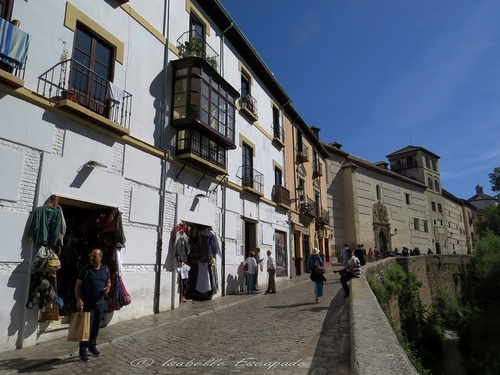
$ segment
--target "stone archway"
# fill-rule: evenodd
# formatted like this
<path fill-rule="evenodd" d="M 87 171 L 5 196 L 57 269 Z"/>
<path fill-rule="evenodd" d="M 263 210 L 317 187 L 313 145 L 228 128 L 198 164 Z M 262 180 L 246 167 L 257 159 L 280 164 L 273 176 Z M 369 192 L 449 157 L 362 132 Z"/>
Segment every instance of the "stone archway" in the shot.
<path fill-rule="evenodd" d="M 378 236 L 377 241 L 378 239 L 377 244 L 378 248 L 381 254 L 384 254 L 385 251 L 389 250 L 389 242 L 386 237 L 383 230 L 380 230 Z"/>
<path fill-rule="evenodd" d="M 376 246 L 380 252 L 380 254 L 384 254 L 385 251 L 390 250 L 391 244 L 390 226 L 389 219 L 388 211 L 386 206 L 382 202 L 378 201 L 373 205 L 372 210 L 372 215 L 374 234 L 374 238 Z"/>

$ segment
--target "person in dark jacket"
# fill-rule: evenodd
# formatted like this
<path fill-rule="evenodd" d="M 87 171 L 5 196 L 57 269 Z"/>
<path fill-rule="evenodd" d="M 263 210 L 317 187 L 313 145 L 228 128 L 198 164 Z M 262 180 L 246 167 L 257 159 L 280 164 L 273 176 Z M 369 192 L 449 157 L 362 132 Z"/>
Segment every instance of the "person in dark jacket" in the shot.
<path fill-rule="evenodd" d="M 90 331 L 89 340 L 80 342 L 79 347 L 79 357 L 81 361 L 88 361 L 87 349 L 95 356 L 99 356 L 100 353 L 96 346 L 96 342 L 104 312 L 104 296 L 108 294 L 111 287 L 110 272 L 108 267 L 102 263 L 103 253 L 101 249 L 94 249 L 90 255 L 90 264 L 83 267 L 78 276 L 75 288 L 75 293 L 77 301 L 77 308 L 90 313 Z"/>

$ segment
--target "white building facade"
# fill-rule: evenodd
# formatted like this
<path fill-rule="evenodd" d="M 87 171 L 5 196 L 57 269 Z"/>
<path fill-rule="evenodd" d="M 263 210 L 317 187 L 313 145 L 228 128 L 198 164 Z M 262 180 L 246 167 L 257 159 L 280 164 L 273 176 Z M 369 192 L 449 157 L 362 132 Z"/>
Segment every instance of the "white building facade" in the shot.
<path fill-rule="evenodd" d="M 273 188 L 277 183 L 276 167 L 285 171 L 285 149 L 274 130 L 282 125 L 281 110 L 288 97 L 218 1 L 97 1 L 91 3 L 83 0 L 31 2 L 9 0 L 2 9 L 2 21 L 14 26 L 12 40 L 23 48 L 27 57 L 7 51 L 0 70 L 0 169 L 4 177 L 0 189 L 0 229 L 4 238 L 0 247 L 0 291 L 5 298 L 0 310 L 0 351 L 33 345 L 51 338 L 65 336 L 69 315 L 74 309 L 73 287 L 80 267 L 88 262 L 88 252 L 97 246 L 104 251 L 104 261 L 114 274 L 120 274 L 132 298 L 132 305 L 117 309 L 109 308 L 105 322 L 110 324 L 178 307 L 180 302 L 177 267 L 182 263 L 176 245 L 180 227 L 191 240 L 192 285 L 187 296 L 208 299 L 245 291 L 243 263 L 250 250 L 260 248 L 262 258 L 269 249 L 277 259 L 280 277 L 290 277 L 289 210 L 273 201 Z M 64 219 L 62 243 L 29 235 L 35 212 L 61 212 Z M 52 320 L 44 316 L 46 290 L 38 289 L 40 279 L 47 279 L 65 303 L 58 311 L 60 318 Z M 36 269 L 34 260 L 52 250 L 58 255 L 62 266 L 55 275 L 47 275 L 44 269 Z M 206 255 L 201 240 L 209 233 L 216 243 Z M 262 272 L 258 282 L 265 286 L 267 273 Z M 204 278 L 210 286 L 198 284 Z"/>

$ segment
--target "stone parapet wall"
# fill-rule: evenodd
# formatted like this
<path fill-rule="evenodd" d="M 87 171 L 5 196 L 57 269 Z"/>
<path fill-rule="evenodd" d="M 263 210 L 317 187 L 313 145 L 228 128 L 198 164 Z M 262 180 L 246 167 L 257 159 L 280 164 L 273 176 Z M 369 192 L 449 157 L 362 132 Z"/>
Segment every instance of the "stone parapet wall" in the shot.
<path fill-rule="evenodd" d="M 430 305 L 440 286 L 448 286 L 455 292 L 460 292 L 460 276 L 466 275 L 467 266 L 470 261 L 470 256 L 464 255 L 422 255 L 424 256 L 390 258 L 370 263 L 363 267 L 362 277 L 351 281 L 350 305 L 351 309 L 351 370 L 354 375 L 383 375 L 418 374 L 399 342 L 386 315 L 382 310 L 366 279 L 366 276 L 379 276 L 391 265 L 396 262 L 406 270 L 415 274 L 422 283 L 420 290 L 420 297 L 426 306 Z"/>

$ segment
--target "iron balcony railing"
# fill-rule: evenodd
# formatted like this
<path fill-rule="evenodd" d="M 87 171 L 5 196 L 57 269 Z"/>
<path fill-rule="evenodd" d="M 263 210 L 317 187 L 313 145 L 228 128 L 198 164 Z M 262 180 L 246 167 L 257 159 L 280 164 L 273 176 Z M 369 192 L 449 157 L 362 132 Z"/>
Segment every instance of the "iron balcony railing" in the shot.
<path fill-rule="evenodd" d="M 273 132 L 273 138 L 278 140 L 282 143 L 284 144 L 285 139 L 284 134 L 284 127 L 278 123 L 274 123 L 272 124 Z"/>
<path fill-rule="evenodd" d="M 313 176 L 314 178 L 319 177 L 323 175 L 322 170 L 322 163 L 318 160 L 316 160 L 313 164 Z"/>
<path fill-rule="evenodd" d="M 319 223 L 328 224 L 329 224 L 330 219 L 329 212 L 328 210 L 325 210 L 321 208 L 319 210 L 320 212 L 318 213 L 317 220 Z"/>
<path fill-rule="evenodd" d="M 128 129 L 130 128 L 132 100 L 132 95 L 126 91 L 117 87 L 110 81 L 96 73 L 74 59 L 69 59 L 59 63 L 41 75 L 38 79 L 38 83 L 37 92 L 46 97 L 59 101 L 65 99 L 70 100 Z"/>
<path fill-rule="evenodd" d="M 296 155 L 297 163 L 301 163 L 308 162 L 309 160 L 308 152 L 308 147 L 303 145 L 302 148 L 296 147 Z"/>
<path fill-rule="evenodd" d="M 222 146 L 209 140 L 209 138 L 197 131 L 192 129 L 187 129 L 177 131 L 177 153 L 180 154 L 192 153 L 202 159 L 223 169 L 227 169 L 227 150 Z"/>
<path fill-rule="evenodd" d="M 205 40 L 201 35 L 192 36 L 192 32 L 186 30 L 177 40 L 177 46 L 179 50 L 182 57 L 195 56 L 203 59 L 209 63 L 215 70 L 218 70 L 219 62 L 219 55 Z"/>
<path fill-rule="evenodd" d="M 263 194 L 264 180 L 264 175 L 258 171 L 252 168 L 245 166 L 241 166 L 238 171 L 237 176 L 241 177 L 241 182 L 243 187 L 249 187 L 258 192 Z"/>
<path fill-rule="evenodd" d="M 246 93 L 240 97 L 240 106 L 245 109 L 253 115 L 256 119 L 258 118 L 258 114 L 257 101 L 250 93 Z"/>
<path fill-rule="evenodd" d="M 314 212 L 315 204 L 314 200 L 311 199 L 306 197 L 300 203 L 300 212 L 303 213 L 307 214 L 312 215 L 314 216 Z"/>
<path fill-rule="evenodd" d="M 273 202 L 287 206 L 290 206 L 291 202 L 290 197 L 290 191 L 284 187 L 280 185 L 274 185 L 273 188 L 272 194 L 272 198 Z"/>

